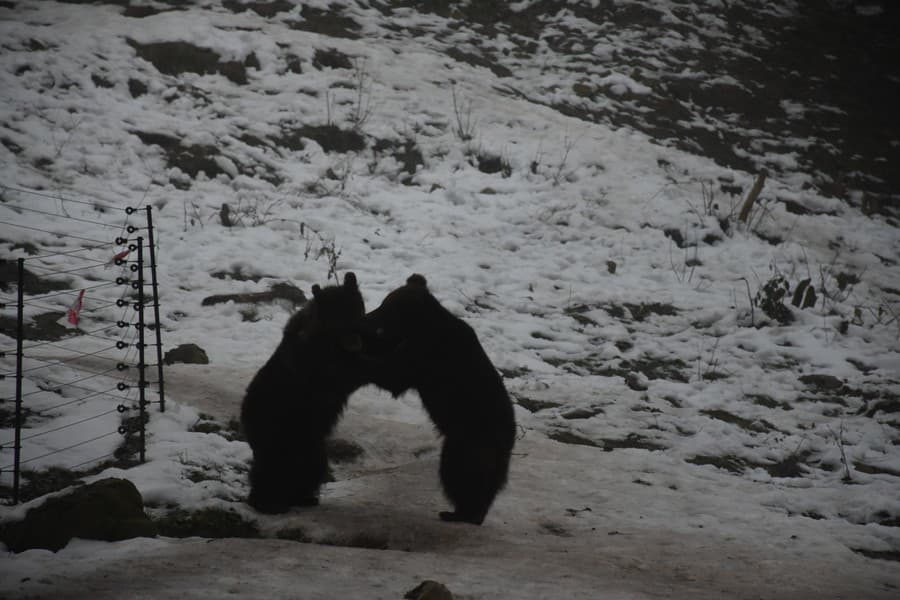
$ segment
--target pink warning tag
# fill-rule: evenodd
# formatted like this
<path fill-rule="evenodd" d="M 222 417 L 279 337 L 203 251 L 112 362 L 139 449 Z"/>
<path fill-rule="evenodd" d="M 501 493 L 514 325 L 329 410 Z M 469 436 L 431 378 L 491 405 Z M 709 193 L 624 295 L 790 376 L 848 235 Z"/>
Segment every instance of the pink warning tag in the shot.
<path fill-rule="evenodd" d="M 125 248 L 117 252 L 116 252 L 107 264 L 110 265 L 115 264 L 116 262 L 125 258 L 130 254 L 130 249 Z"/>
<path fill-rule="evenodd" d="M 77 326 L 79 319 L 80 313 L 83 307 L 83 301 L 85 290 L 81 290 L 77 298 L 71 307 L 67 310 L 67 319 L 69 323 Z"/>

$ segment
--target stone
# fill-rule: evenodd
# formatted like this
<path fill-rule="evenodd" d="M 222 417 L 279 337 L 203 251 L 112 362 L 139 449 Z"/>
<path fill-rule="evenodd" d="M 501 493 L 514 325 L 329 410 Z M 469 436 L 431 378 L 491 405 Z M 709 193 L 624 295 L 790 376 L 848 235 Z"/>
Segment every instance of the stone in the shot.
<path fill-rule="evenodd" d="M 165 353 L 163 361 L 166 365 L 171 365 L 176 363 L 195 364 L 209 364 L 209 360 L 205 350 L 192 342 L 187 344 L 183 344 Z"/>
<path fill-rule="evenodd" d="M 438 582 L 431 580 L 425 580 L 415 588 L 409 591 L 404 595 L 404 599 L 409 600 L 453 600 L 453 595 L 446 586 Z"/>
<path fill-rule="evenodd" d="M 142 496 L 129 480 L 114 478 L 106 478 L 91 484 L 76 488 L 69 494 L 51 498 L 42 504 L 29 510 L 24 520 L 7 525 L 0 533 L 0 537 L 12 552 L 19 552 L 36 548 L 47 549 L 55 552 L 65 547 L 73 537 L 106 541 L 117 541 L 138 537 L 156 537 L 157 527 L 144 512 Z"/>

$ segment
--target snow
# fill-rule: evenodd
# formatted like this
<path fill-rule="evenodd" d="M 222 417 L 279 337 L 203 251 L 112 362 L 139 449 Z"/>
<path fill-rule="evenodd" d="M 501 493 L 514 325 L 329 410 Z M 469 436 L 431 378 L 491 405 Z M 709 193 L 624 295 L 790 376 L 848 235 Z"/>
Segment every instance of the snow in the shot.
<path fill-rule="evenodd" d="M 0 556 L 0 596 L 11 598 L 197 598 L 226 593 L 241 597 L 396 598 L 425 579 L 439 579 L 459 598 L 888 598 L 900 587 L 894 563 L 861 554 L 900 552 L 897 413 L 872 410 L 880 399 L 896 398 L 900 365 L 896 267 L 900 246 L 896 228 L 806 184 L 824 177 L 790 151 L 812 142 L 796 136 L 773 148 L 751 130 L 738 154 L 773 168 L 749 227 L 735 223 L 742 199 L 719 184 L 749 189 L 756 176 L 650 138 L 633 128 L 585 122 L 552 109 L 552 100 L 578 106 L 571 84 L 581 77 L 546 39 L 510 81 L 441 53 L 446 20 L 412 10 L 386 18 L 365 2 L 353 3 L 369 38 L 337 38 L 291 28 L 301 8 L 266 18 L 251 10 L 235 14 L 214 3 L 132 19 L 112 4 L 21 3 L 0 7 L 0 223 L 3 256 L 24 256 L 12 244 L 30 242 L 58 255 L 38 263 L 54 270 L 100 265 L 68 276 L 75 291 L 122 275 L 125 267 L 107 266 L 129 206 L 151 206 L 156 221 L 164 349 L 195 342 L 206 350 L 211 364 L 166 367 L 167 411 L 151 407 L 146 463 L 82 478 L 124 477 L 135 483 L 154 517 L 172 507 L 229 509 L 256 523 L 266 539 L 139 539 L 113 543 L 76 540 L 58 553 L 36 550 Z M 481 528 L 442 523 L 435 514 L 446 507 L 437 476 L 439 443 L 415 393 L 396 399 L 370 386 L 356 392 L 335 436 L 361 445 L 363 457 L 335 467 L 336 481 L 324 486 L 321 506 L 278 516 L 259 515 L 243 503 L 250 450 L 244 442 L 193 430 L 200 421 L 226 422 L 238 414 L 244 388 L 278 342 L 290 306 L 261 304 L 249 321 L 238 303 L 203 305 L 214 294 L 266 291 L 272 283 L 289 280 L 305 291 L 330 279 L 328 259 L 316 254 L 333 242 L 338 273 L 356 272 L 369 309 L 414 272 L 423 273 L 440 302 L 472 325 L 516 400 L 520 430 L 509 483 Z M 134 390 L 105 395 L 132 374 L 109 373 L 82 383 L 99 395 L 66 405 L 83 392 L 68 385 L 56 393 L 35 374 L 22 382 L 36 433 L 55 430 L 23 444 L 28 467 L 90 465 L 120 444 L 118 403 L 133 404 Z M 388 153 L 329 153 L 313 140 L 295 151 L 271 141 L 289 128 L 332 122 L 347 129 L 355 97 L 351 71 L 311 66 L 317 49 L 335 49 L 366 62 L 372 112 L 362 132 L 384 141 L 414 140 L 425 161 L 403 186 L 402 162 Z M 619 54 L 648 52 L 644 35 L 605 28 L 565 13 L 556 25 L 582 28 L 602 66 L 597 103 L 616 111 L 632 98 L 659 93 L 659 73 L 614 63 Z M 260 63 L 242 87 L 217 74 L 162 75 L 127 42 L 189 41 L 241 63 L 253 52 Z M 72 358 L 72 349 L 96 354 L 35 372 L 59 383 L 110 369 L 121 357 L 102 339 L 84 336 L 30 348 L 25 368 Z M 779 272 L 794 285 L 809 277 L 821 299 L 786 326 L 767 318 L 748 298 Z M 135 133 L 165 134 L 189 145 L 216 147 L 219 175 L 190 177 Z M 128 313 L 113 304 L 121 289 L 89 289 L 81 329 L 133 339 L 133 333 L 102 330 Z M 471 101 L 475 138 L 458 140 L 451 85 L 464 106 Z M 658 41 L 663 52 L 702 47 L 697 33 L 679 31 Z M 475 153 L 499 155 L 513 167 L 509 178 L 477 170 Z M 845 383 L 837 394 L 818 393 L 798 377 L 831 374 Z M 70 307 L 76 291 L 31 304 L 26 316 Z M 776 107 L 797 120 L 823 105 L 789 98 Z M 682 79 L 740 85 L 685 63 Z M 2 429 L 0 485 L 10 486 L 8 429 Z M 20 519 L 40 498 L 0 509 L 2 522 Z M 719 118 L 691 113 L 684 127 L 728 128 Z M 726 22 L 705 16 L 706 37 L 731 39 Z M 223 202 L 238 210 L 242 225 L 226 229 L 218 219 Z M 688 27 L 678 3 L 664 2 L 660 18 Z M 783 478 L 765 467 L 797 459 L 800 475 Z M 101 248 L 79 251 L 86 240 L 49 235 L 35 229 L 99 240 Z M 300 529 L 311 544 L 277 539 L 278 533 Z M 235 270 L 260 277 L 256 282 L 211 276 Z M 145 81 L 148 93 L 132 98 L 128 78 Z M 710 458 L 743 462 L 737 474 L 719 467 Z M 302 59 L 302 75 L 286 69 L 288 54 Z M 860 282 L 839 289 L 840 274 L 856 274 Z M 786 210 L 786 199 L 811 210 L 802 216 Z M 454 34 L 464 41 L 473 32 L 462 24 Z M 49 452 L 99 436 L 60 455 Z M 0 363 L 5 373 L 15 368 L 9 353 Z M 103 75 L 113 87 L 97 86 L 91 75 Z M 11 349 L 16 341 L 4 332 L 0 346 Z M 723 3 L 697 2 L 698 13 Z M 853 483 L 844 483 L 846 454 Z"/>

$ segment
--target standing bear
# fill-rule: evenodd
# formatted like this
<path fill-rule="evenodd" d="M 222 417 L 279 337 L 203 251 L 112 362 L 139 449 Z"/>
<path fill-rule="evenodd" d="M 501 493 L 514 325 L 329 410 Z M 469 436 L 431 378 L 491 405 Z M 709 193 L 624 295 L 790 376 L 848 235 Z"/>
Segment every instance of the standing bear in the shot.
<path fill-rule="evenodd" d="M 444 439 L 440 462 L 440 476 L 445 493 L 455 510 L 439 513 L 442 520 L 481 524 L 496 496 L 506 483 L 510 458 L 516 434 L 513 406 L 501 379 L 470 326 L 444 308 L 430 292 L 423 275 L 415 274 L 409 277 L 405 285 L 389 293 L 380 306 L 366 316 L 367 354 L 374 354 L 377 365 L 370 373 L 372 382 L 397 396 L 409 389 L 417 391 L 429 416 Z"/>
<path fill-rule="evenodd" d="M 318 505 L 319 488 L 329 475 L 325 442 L 338 420 L 351 394 L 365 383 L 360 365 L 362 343 L 360 328 L 365 312 L 363 300 L 354 273 L 346 273 L 343 285 L 320 288 L 317 284 L 312 287 L 313 298 L 288 321 L 277 349 L 249 384 L 241 409 L 241 423 L 253 455 L 249 476 L 251 488 L 248 503 L 262 513 L 282 513 L 294 506 Z"/>

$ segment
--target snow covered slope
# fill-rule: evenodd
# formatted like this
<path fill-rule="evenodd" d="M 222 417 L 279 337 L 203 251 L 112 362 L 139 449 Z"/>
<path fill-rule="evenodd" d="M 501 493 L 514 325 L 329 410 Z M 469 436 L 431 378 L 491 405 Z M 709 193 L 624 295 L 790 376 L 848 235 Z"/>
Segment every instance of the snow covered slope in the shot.
<path fill-rule="evenodd" d="M 791 80 L 774 32 L 807 24 L 793 3 L 658 2 L 603 1 L 494 3 L 246 2 L 0 2 L 0 258 L 25 256 L 24 244 L 78 251 L 83 242 L 35 232 L 34 228 L 106 240 L 112 253 L 126 206 L 152 206 L 156 220 L 164 345 L 199 344 L 211 362 L 167 369 L 168 410 L 151 414 L 147 464 L 85 477 L 120 476 L 135 482 L 153 514 L 219 508 L 252 522 L 265 539 L 77 541 L 56 555 L 35 550 L 0 558 L 0 594 L 9 597 L 207 597 L 218 592 L 248 597 L 398 597 L 425 578 L 439 579 L 461 598 L 721 598 L 888 598 L 897 594 L 900 545 L 900 281 L 900 242 L 890 203 L 898 191 L 889 163 L 898 146 L 889 127 L 864 152 L 829 127 L 811 128 L 839 108 L 771 82 Z M 267 518 L 245 506 L 247 444 L 196 425 L 227 422 L 237 415 L 244 387 L 277 343 L 290 306 L 202 302 L 217 293 L 260 292 L 286 280 L 304 289 L 355 271 L 370 309 L 414 271 L 424 274 L 438 299 L 473 326 L 516 401 L 520 432 L 509 484 L 481 529 L 441 523 L 437 439 L 414 394 L 395 400 L 372 387 L 357 391 L 336 436 L 362 451 L 336 466 L 320 507 Z M 110 451 L 113 439 L 28 464 L 69 467 Z M 48 430 L 97 410 L 76 403 L 30 424 Z M 741 204 L 761 171 L 769 175 L 747 223 L 737 222 Z M 805 310 L 791 304 L 792 293 L 807 278 L 818 296 Z M 33 379 L 25 379 L 41 411 L 54 399 Z M 0 509 L 3 522 L 21 517 L 34 502 Z M 767 302 L 781 282 L 790 287 L 784 302 Z M 76 291 L 92 284 L 75 272 L 67 277 Z M 64 313 L 72 298 L 63 296 L 45 303 Z M 48 449 L 25 445 L 25 457 L 34 459 Z M 3 348 L 15 346 L 11 332 L 2 333 Z M 62 254 L 53 268 L 76 263 Z"/>

